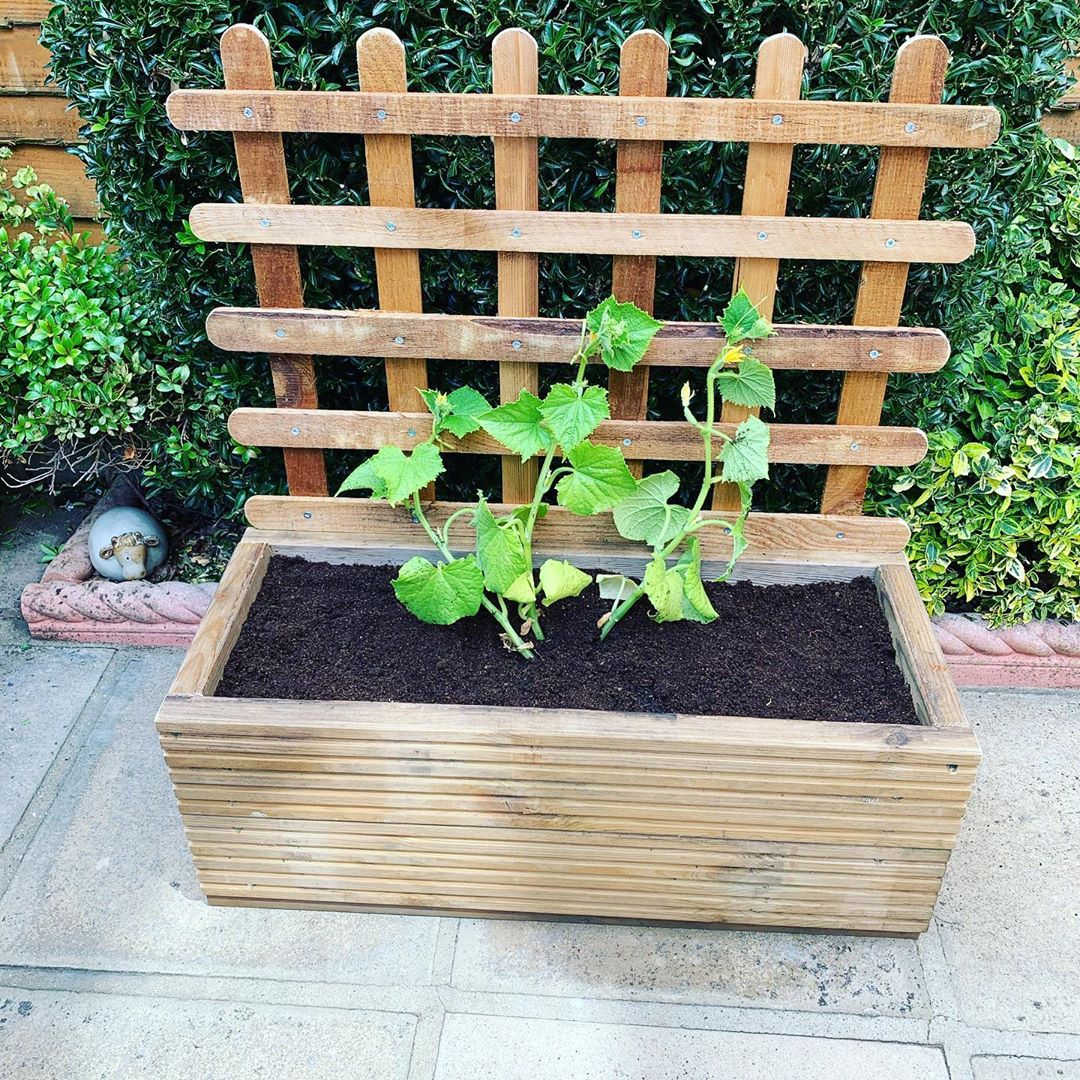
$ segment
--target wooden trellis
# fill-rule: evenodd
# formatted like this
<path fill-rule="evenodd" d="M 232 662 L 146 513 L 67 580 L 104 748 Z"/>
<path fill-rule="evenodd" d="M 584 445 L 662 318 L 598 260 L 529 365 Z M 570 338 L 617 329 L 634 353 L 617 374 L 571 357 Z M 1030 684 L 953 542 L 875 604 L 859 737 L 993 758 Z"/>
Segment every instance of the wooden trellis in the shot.
<path fill-rule="evenodd" d="M 947 359 L 948 343 L 938 330 L 897 326 L 910 262 L 958 262 L 973 252 L 973 233 L 966 223 L 918 221 L 931 147 L 982 147 L 994 141 L 1000 121 L 991 107 L 940 105 L 947 50 L 937 37 L 915 37 L 900 49 L 888 103 L 799 101 L 805 49 L 792 34 L 775 35 L 761 45 L 754 99 L 666 98 L 667 46 L 654 31 L 637 31 L 622 46 L 619 97 L 537 95 L 537 45 L 525 31 L 506 30 L 493 41 L 493 94 L 408 93 L 403 45 L 389 30 L 371 30 L 357 42 L 360 92 L 275 91 L 269 45 L 252 26 L 234 26 L 221 38 L 226 90 L 179 90 L 168 100 L 169 117 L 182 129 L 232 131 L 245 203 L 198 205 L 191 212 L 192 231 L 203 240 L 251 243 L 260 308 L 216 310 L 207 323 L 211 339 L 222 348 L 270 353 L 278 409 L 237 409 L 229 428 L 241 443 L 284 448 L 291 499 L 259 498 L 249 503 L 249 519 L 264 527 L 348 528 L 356 509 L 328 501 L 323 449 L 414 445 L 429 429 L 416 388 L 427 385 L 426 358 L 488 360 L 499 363 L 500 398 L 513 399 L 524 385 L 536 391 L 538 362 L 566 362 L 578 330 L 576 321 L 538 318 L 538 256 L 553 252 L 612 255 L 612 292 L 652 310 L 657 255 L 736 257 L 736 279 L 771 319 L 780 259 L 839 259 L 863 263 L 852 327 L 781 325 L 755 352 L 772 367 L 845 372 L 836 425 L 772 425 L 771 460 L 829 466 L 821 519 L 860 513 L 870 466 L 914 464 L 925 452 L 926 439 L 917 429 L 878 426 L 888 372 L 937 370 Z M 869 219 L 785 218 L 793 146 L 799 142 L 882 147 Z M 747 141 L 750 147 L 741 216 L 661 214 L 662 145 L 681 140 Z M 411 135 L 487 136 L 494 140 L 496 208 L 484 210 L 415 208 L 411 147 Z M 291 206 L 282 135 L 293 131 L 363 134 L 371 206 Z M 612 213 L 540 212 L 537 207 L 537 141 L 542 136 L 617 140 L 616 212 Z M 459 249 L 498 252 L 498 317 L 421 314 L 421 249 Z M 381 311 L 304 310 L 297 246 L 322 245 L 374 247 Z M 612 417 L 595 435 L 640 461 L 690 459 L 701 453 L 698 437 L 685 423 L 645 421 L 649 367 L 610 380 Z M 385 356 L 389 412 L 319 411 L 312 355 Z M 652 365 L 707 367 L 716 354 L 719 333 L 713 323 L 671 323 L 659 333 L 646 359 Z M 530 498 L 535 464 L 503 459 L 503 500 L 516 503 Z M 493 441 L 478 433 L 451 450 L 506 454 Z M 745 415 L 729 405 L 721 419 L 732 425 Z M 730 495 L 718 486 L 715 506 L 728 509 Z"/>

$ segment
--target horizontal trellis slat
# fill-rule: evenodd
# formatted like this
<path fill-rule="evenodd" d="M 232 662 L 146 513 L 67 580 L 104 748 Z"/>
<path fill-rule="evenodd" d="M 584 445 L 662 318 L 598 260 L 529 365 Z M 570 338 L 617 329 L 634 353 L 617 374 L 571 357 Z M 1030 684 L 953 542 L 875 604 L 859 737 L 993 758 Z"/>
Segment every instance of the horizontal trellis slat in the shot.
<path fill-rule="evenodd" d="M 229 431 L 238 442 L 255 446 L 308 447 L 369 450 L 392 444 L 407 449 L 426 439 L 431 433 L 431 418 L 429 414 L 338 410 L 240 408 L 230 415 Z M 770 462 L 817 464 L 913 465 L 923 458 L 927 448 L 926 436 L 918 429 L 905 427 L 771 424 Z M 641 459 L 663 461 L 702 460 L 703 442 L 697 431 L 684 421 L 610 420 L 601 423 L 592 440 L 621 448 Z M 511 456 L 514 452 L 481 430 L 459 440 L 447 435 L 442 447 L 449 452 Z M 716 429 L 732 437 L 737 429 L 735 424 L 717 424 Z"/>
<path fill-rule="evenodd" d="M 178 90 L 167 99 L 167 113 L 174 126 L 186 130 L 252 131 L 577 138 L 659 141 L 727 141 L 763 143 L 972 148 L 990 146 L 1000 130 L 1000 117 L 992 107 L 956 105 L 902 105 L 873 102 L 799 101 L 581 95 L 497 95 L 434 93 L 374 93 L 331 91 L 274 91 Z"/>
<path fill-rule="evenodd" d="M 388 311 L 252 308 L 217 308 L 205 323 L 211 343 L 230 351 L 276 351 L 284 347 L 318 355 L 381 357 L 390 353 L 401 356 L 454 360 L 503 361 L 511 354 L 546 363 L 569 362 L 580 338 L 580 321 L 568 319 L 397 313 Z M 821 325 L 775 325 L 776 336 L 754 343 L 754 356 L 775 369 L 930 372 L 939 370 L 949 357 L 949 342 L 940 330 L 929 328 L 879 328 Z M 717 322 L 665 322 L 642 361 L 655 367 L 706 367 L 712 363 L 726 337 Z"/>
<path fill-rule="evenodd" d="M 254 529 L 280 552 L 305 554 L 289 540 L 315 533 L 342 534 L 362 545 L 407 547 L 427 545 L 427 538 L 408 513 L 379 501 L 356 498 L 308 497 L 281 495 L 255 495 L 245 502 L 245 516 Z M 797 552 L 821 556 L 830 551 L 873 556 L 902 552 L 910 537 L 910 529 L 901 519 L 828 515 L 754 512 L 746 519 L 745 534 L 748 545 L 743 562 L 758 556 Z M 640 558 L 640 550 L 620 537 L 609 514 L 583 519 L 555 505 L 537 525 L 534 552 L 578 551 L 584 554 L 602 550 L 609 559 L 630 552 Z M 731 542 L 716 528 L 702 530 L 698 533 L 704 559 L 727 558 Z M 438 528 L 463 504 L 439 499 L 427 509 L 428 520 Z M 459 517 L 451 529 L 452 546 L 470 551 L 476 536 Z M 327 548 L 341 547 L 342 535 L 326 536 Z M 509 513 L 511 504 L 491 504 L 492 513 Z"/>
<path fill-rule="evenodd" d="M 447 209 L 364 206 L 202 203 L 191 208 L 190 223 L 193 233 L 204 241 L 404 249 L 707 257 L 764 257 L 809 260 L 867 260 L 910 263 L 959 263 L 974 251 L 974 232 L 967 223 L 833 218 L 794 218 L 754 216 Z"/>

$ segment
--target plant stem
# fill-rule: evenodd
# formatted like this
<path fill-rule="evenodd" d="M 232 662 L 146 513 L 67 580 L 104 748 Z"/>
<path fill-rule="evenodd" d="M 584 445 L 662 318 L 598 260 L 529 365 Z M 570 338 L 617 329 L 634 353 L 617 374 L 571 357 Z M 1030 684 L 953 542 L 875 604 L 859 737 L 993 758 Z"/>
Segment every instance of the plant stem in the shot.
<path fill-rule="evenodd" d="M 532 652 L 512 625 L 505 610 L 499 610 L 484 593 L 481 598 L 482 605 L 495 619 L 503 629 L 516 651 L 527 659 L 532 659 Z M 413 494 L 413 512 L 416 519 L 422 526 L 432 543 L 448 562 L 456 561 L 456 557 L 450 549 L 448 543 L 431 525 L 424 512 L 419 492 Z"/>
<path fill-rule="evenodd" d="M 475 508 L 471 505 L 460 508 L 449 516 L 443 525 L 441 532 L 442 539 L 445 544 L 449 545 L 451 525 L 458 517 L 471 512 L 475 512 Z"/>
<path fill-rule="evenodd" d="M 713 437 L 718 435 L 726 441 L 731 441 L 722 432 L 714 431 L 715 411 L 715 381 L 720 368 L 716 363 L 709 368 L 706 380 L 706 417 L 703 423 L 695 421 L 687 406 L 685 410 L 688 419 L 701 433 L 704 444 L 704 469 L 701 487 L 687 519 L 687 525 L 662 548 L 658 545 L 654 550 L 653 559 L 663 561 L 682 544 L 689 534 L 709 522 L 701 520 L 701 513 L 714 481 L 712 474 L 713 454 Z M 644 584 L 640 584 L 627 598 L 613 610 L 601 630 L 600 639 L 604 640 L 615 626 L 645 594 Z"/>
<path fill-rule="evenodd" d="M 532 540 L 535 526 L 544 497 L 550 489 L 555 477 L 561 470 L 552 470 L 557 445 L 553 441 L 542 462 L 538 475 L 524 528 L 524 547 L 525 559 L 531 576 L 533 571 Z M 584 381 L 587 353 L 586 341 L 587 329 L 584 323 L 578 349 L 571 359 L 572 364 L 576 359 L 579 363 L 573 385 L 578 388 Z M 538 641 L 544 641 L 544 636 L 541 627 L 536 598 L 527 607 L 527 616 L 531 623 L 532 632 Z"/>

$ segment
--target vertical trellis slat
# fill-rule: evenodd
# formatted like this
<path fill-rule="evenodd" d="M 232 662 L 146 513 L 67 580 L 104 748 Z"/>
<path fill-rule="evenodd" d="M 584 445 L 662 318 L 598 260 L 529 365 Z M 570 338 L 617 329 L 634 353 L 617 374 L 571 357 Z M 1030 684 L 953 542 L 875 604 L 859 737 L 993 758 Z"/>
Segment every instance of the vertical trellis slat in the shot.
<path fill-rule="evenodd" d="M 885 147 L 881 150 L 870 216 L 890 220 L 918 219 L 920 211 L 930 154 L 929 149 Z M 944 43 L 934 36 L 918 36 L 905 43 L 899 50 L 893 74 L 889 100 L 895 103 L 938 103 L 941 99 L 949 53 Z M 864 263 L 853 317 L 853 325 L 898 326 L 908 277 L 908 263 Z M 887 381 L 887 373 L 849 372 L 844 377 L 837 418 L 839 424 L 879 424 Z M 822 503 L 822 513 L 861 514 L 869 471 L 866 467 L 841 465 L 829 467 Z"/>
<path fill-rule="evenodd" d="M 370 204 L 382 207 L 415 207 L 411 137 L 406 135 L 369 135 L 364 140 Z M 387 310 L 418 312 L 423 310 L 419 252 L 414 249 L 375 248 L 375 260 L 380 308 Z M 390 30 L 371 29 L 356 42 L 360 89 L 367 91 L 406 91 L 405 53 L 401 42 Z M 424 411 L 424 405 L 416 390 L 427 385 L 426 360 L 388 357 L 385 361 L 389 406 L 394 411 Z M 393 213 L 387 213 L 388 225 L 393 224 Z"/>
<path fill-rule="evenodd" d="M 745 215 L 782 216 L 786 215 L 793 151 L 793 145 L 756 143 L 749 145 L 741 213 Z M 754 96 L 766 100 L 798 100 L 800 96 L 806 49 L 802 42 L 792 34 L 780 33 L 767 38 L 759 48 Z M 765 318 L 772 319 L 780 260 L 768 258 L 743 259 L 736 260 L 733 289 L 744 287 Z M 712 508 L 723 511 L 733 511 L 739 508 L 738 490 L 733 485 L 716 485 Z M 721 412 L 722 422 L 736 423 L 746 418 L 752 410 L 725 402 Z"/>
<path fill-rule="evenodd" d="M 659 213 L 660 206 L 663 142 L 621 141 L 617 145 L 616 174 L 616 212 Z M 668 47 L 663 37 L 653 30 L 639 30 L 628 37 L 621 47 L 619 93 L 624 96 L 664 97 L 667 90 Z M 613 256 L 612 293 L 619 301 L 633 301 L 637 306 L 651 313 L 654 307 L 656 259 L 650 256 Z M 632 373 L 611 372 L 609 382 L 611 416 L 622 419 L 645 418 L 647 410 L 649 367 L 641 365 Z M 637 476 L 641 475 L 643 462 L 628 460 L 631 471 Z"/>
<path fill-rule="evenodd" d="M 496 208 L 530 211 L 538 210 L 538 162 L 537 139 L 493 138 Z M 497 94 L 536 94 L 538 89 L 537 43 L 526 31 L 508 28 L 497 35 L 492 44 L 492 91 Z M 519 252 L 499 252 L 498 257 L 498 312 L 500 316 L 538 316 L 538 255 Z M 531 501 L 537 474 L 537 463 L 533 460 L 523 463 L 515 458 L 505 458 L 502 464 L 503 501 L 527 503 Z M 523 387 L 536 395 L 539 389 L 538 365 L 530 362 L 507 360 L 499 365 L 499 395 L 502 403 L 515 399 Z"/>
<path fill-rule="evenodd" d="M 291 200 L 281 134 L 271 133 L 235 133 L 233 138 L 244 202 L 263 203 L 287 203 Z M 254 27 L 238 25 L 229 28 L 221 38 L 221 59 L 227 89 L 274 89 L 275 85 L 269 41 Z M 304 300 L 297 248 L 283 245 L 253 245 L 251 250 L 256 288 L 260 305 L 282 308 L 303 308 Z M 310 356 L 274 353 L 269 356 L 277 406 L 283 408 L 318 408 L 318 400 L 313 364 Z M 289 492 L 294 495 L 326 495 L 327 489 L 324 455 L 320 449 L 286 449 L 284 456 Z"/>

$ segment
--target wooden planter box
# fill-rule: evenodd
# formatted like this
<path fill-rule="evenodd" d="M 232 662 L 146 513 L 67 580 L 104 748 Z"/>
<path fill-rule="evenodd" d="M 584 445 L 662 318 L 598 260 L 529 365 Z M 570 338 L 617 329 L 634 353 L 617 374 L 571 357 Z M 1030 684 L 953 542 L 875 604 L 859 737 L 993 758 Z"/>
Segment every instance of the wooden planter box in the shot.
<path fill-rule="evenodd" d="M 211 903 L 502 916 L 549 915 L 914 934 L 926 929 L 980 757 L 902 553 L 816 552 L 814 561 L 760 543 L 776 519 L 755 522 L 759 554 L 741 564 L 740 574 L 761 583 L 875 578 L 922 726 L 366 702 L 273 701 L 213 697 L 215 686 L 273 553 L 364 563 L 402 561 L 423 548 L 421 535 L 405 514 L 374 508 L 365 531 L 346 534 L 248 530 L 156 721 L 202 887 Z M 545 553 L 568 552 L 567 534 L 581 533 L 570 557 L 623 572 L 640 566 L 641 556 L 595 522 L 566 521 L 556 514 L 539 538 Z M 853 543 L 875 547 L 895 545 L 896 523 L 864 521 Z"/>
<path fill-rule="evenodd" d="M 221 39 L 226 89 L 174 92 L 167 109 L 177 128 L 233 132 L 244 203 L 196 205 L 190 227 L 204 241 L 251 243 L 260 307 L 214 311 L 207 332 L 220 348 L 270 355 L 277 409 L 237 409 L 229 429 L 244 444 L 283 448 L 290 495 L 249 500 L 250 531 L 238 548 L 157 722 L 202 887 L 211 903 L 506 916 L 542 915 L 913 934 L 926 928 L 975 773 L 978 751 L 903 556 L 907 526 L 860 516 L 869 468 L 918 462 L 927 440 L 916 428 L 878 426 L 888 372 L 934 372 L 948 359 L 948 343 L 938 329 L 898 327 L 910 262 L 958 262 L 972 253 L 975 238 L 966 223 L 918 220 L 931 148 L 989 146 L 999 127 L 993 108 L 940 104 L 947 51 L 939 39 L 919 35 L 900 49 L 888 102 L 800 101 L 806 49 L 788 33 L 762 42 L 753 100 L 666 98 L 667 44 L 650 30 L 632 34 L 621 47 L 619 96 L 538 95 L 537 44 L 523 31 L 505 30 L 493 42 L 493 94 L 409 94 L 403 45 L 391 32 L 371 29 L 357 43 L 360 91 L 276 91 L 268 42 L 252 27 L 232 26 Z M 389 703 L 240 700 L 212 696 L 273 552 L 366 562 L 400 561 L 426 547 L 407 514 L 361 500 L 329 499 L 323 450 L 413 446 L 431 430 L 420 398 L 429 359 L 497 362 L 501 401 L 539 390 L 539 362 L 566 363 L 580 332 L 577 321 L 538 317 L 541 254 L 612 255 L 612 293 L 652 310 L 657 257 L 734 257 L 736 281 L 771 320 L 780 260 L 842 260 L 862 264 L 852 326 L 781 325 L 754 353 L 772 368 L 843 372 L 836 424 L 771 424 L 770 460 L 827 468 L 820 515 L 751 515 L 741 574 L 764 583 L 875 577 L 921 724 L 917 726 Z M 708 368 L 722 344 L 716 323 L 667 323 L 635 372 L 610 377 L 610 415 L 593 437 L 643 462 L 702 460 L 701 438 L 684 422 L 646 420 L 649 367 Z M 871 214 L 857 219 L 785 217 L 795 143 L 881 147 Z M 741 215 L 661 213 L 664 144 L 718 140 L 750 143 Z M 496 207 L 487 209 L 415 207 L 411 136 L 493 138 Z M 333 132 L 363 136 L 369 206 L 291 206 L 283 134 Z M 615 213 L 539 211 L 537 145 L 547 137 L 617 141 Z M 485 316 L 422 314 L 421 249 L 492 252 L 498 263 L 498 314 Z M 305 310 L 298 245 L 373 247 L 381 311 Z M 619 539 L 607 518 L 574 519 L 554 509 L 539 527 L 534 550 L 616 570 L 641 571 L 642 555 Z M 319 411 L 313 355 L 384 357 L 389 411 Z M 511 504 L 530 501 L 536 464 L 503 457 L 502 498 Z M 444 451 L 493 454 L 505 451 L 479 431 Z M 721 529 L 701 533 L 707 561 L 725 558 Z M 733 494 L 718 484 L 714 510 L 732 512 Z M 729 434 L 744 414 L 728 405 L 720 418 Z M 435 521 L 454 506 L 435 503 Z"/>

